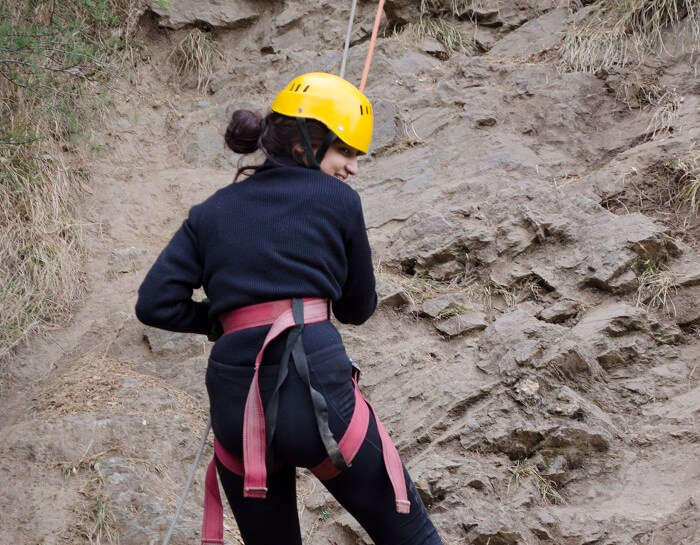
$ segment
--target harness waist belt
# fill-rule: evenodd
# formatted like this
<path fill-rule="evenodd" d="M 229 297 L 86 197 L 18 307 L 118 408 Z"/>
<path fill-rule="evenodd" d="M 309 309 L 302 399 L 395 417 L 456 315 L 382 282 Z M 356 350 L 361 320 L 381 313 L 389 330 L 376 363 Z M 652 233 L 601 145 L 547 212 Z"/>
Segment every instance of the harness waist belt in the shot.
<path fill-rule="evenodd" d="M 334 438 L 329 428 L 325 398 L 311 386 L 308 365 L 301 338 L 303 325 L 327 320 L 329 316 L 329 301 L 320 297 L 267 302 L 245 307 L 220 315 L 220 319 L 225 333 L 272 324 L 256 357 L 254 373 L 245 404 L 243 427 L 243 460 L 226 451 L 215 437 L 215 457 L 209 465 L 206 475 L 202 543 L 223 544 L 223 510 L 218 487 L 215 458 L 234 473 L 243 476 L 244 484 L 243 497 L 264 499 L 267 494 L 267 467 L 266 448 L 271 442 L 275 429 L 280 388 L 287 376 L 287 364 L 292 356 L 298 373 L 309 389 L 321 437 L 329 457 L 310 470 L 321 480 L 333 478 L 348 466 L 359 450 L 367 433 L 370 406 L 361 395 L 357 382 L 358 375 L 354 375 L 355 395 L 355 408 L 349 425 L 339 443 Z M 270 342 L 292 326 L 282 360 L 276 387 L 265 411 L 262 402 L 258 379 L 264 351 Z M 408 513 L 410 509 L 402 465 L 397 451 L 385 429 L 375 414 L 375 419 L 382 444 L 383 458 L 395 495 L 397 513 Z M 279 468 L 280 463 L 272 466 L 272 472 Z M 266 438 L 266 428 L 270 434 Z"/>

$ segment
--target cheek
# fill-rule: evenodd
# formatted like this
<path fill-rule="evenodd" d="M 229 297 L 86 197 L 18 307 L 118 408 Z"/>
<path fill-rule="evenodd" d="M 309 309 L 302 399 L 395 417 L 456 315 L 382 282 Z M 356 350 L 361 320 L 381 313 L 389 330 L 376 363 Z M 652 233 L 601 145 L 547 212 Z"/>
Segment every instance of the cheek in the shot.
<path fill-rule="evenodd" d="M 343 159 L 342 155 L 336 152 L 329 150 L 326 154 L 321 164 L 329 170 L 333 172 L 337 171 L 343 164 Z"/>

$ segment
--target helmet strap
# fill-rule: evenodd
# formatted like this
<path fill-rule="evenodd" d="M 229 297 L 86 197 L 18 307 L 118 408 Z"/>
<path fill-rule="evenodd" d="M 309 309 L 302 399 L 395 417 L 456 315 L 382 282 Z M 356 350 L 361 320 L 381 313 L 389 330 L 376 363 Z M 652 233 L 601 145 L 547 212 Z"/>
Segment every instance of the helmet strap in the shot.
<path fill-rule="evenodd" d="M 337 138 L 337 136 L 330 129 L 317 151 L 315 155 L 314 155 L 309 133 L 305 118 L 296 117 L 297 126 L 301 136 L 308 164 L 309 167 L 318 170 L 320 169 L 320 165 L 329 147 Z"/>
<path fill-rule="evenodd" d="M 314 155 L 312 146 L 311 145 L 310 137 L 305 119 L 297 117 L 296 119 L 296 123 L 301 136 L 309 168 L 320 170 L 320 163 Z"/>
<path fill-rule="evenodd" d="M 329 130 L 324 140 L 318 149 L 316 155 L 316 159 L 320 166 L 320 164 L 327 151 L 329 147 L 337 138 L 337 137 L 333 132 Z"/>

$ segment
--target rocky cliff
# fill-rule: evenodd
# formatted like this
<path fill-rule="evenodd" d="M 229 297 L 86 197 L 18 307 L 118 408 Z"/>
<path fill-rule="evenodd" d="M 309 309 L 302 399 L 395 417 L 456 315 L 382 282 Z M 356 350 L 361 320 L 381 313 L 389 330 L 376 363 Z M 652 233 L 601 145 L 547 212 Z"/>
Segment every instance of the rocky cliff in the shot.
<path fill-rule="evenodd" d="M 552 544 L 651 545 L 700 543 L 698 416 L 700 412 L 700 224 L 690 190 L 697 181 L 700 90 L 697 75 L 697 10 L 661 27 L 656 45 L 637 45 L 637 56 L 594 65 L 575 41 L 601 6 L 540 0 L 457 2 L 392 0 L 387 3 L 366 93 L 374 104 L 376 122 L 373 148 L 352 184 L 362 197 L 379 280 L 380 308 L 367 325 L 341 328 L 349 351 L 363 368 L 363 388 L 389 429 L 446 543 L 478 545 Z M 19 358 L 24 363 L 4 378 L 0 475 L 0 540 L 4 543 L 160 543 L 194 455 L 208 406 L 202 378 L 209 346 L 203 339 L 145 329 L 132 316 L 135 288 L 190 206 L 231 181 L 237 158 L 224 148 L 222 135 L 231 112 L 241 106 L 265 111 L 277 90 L 298 73 L 313 70 L 338 72 L 350 2 L 271 2 L 184 0 L 135 7 L 124 79 L 115 82 L 114 114 L 97 138 L 106 150 L 94 166 L 94 193 L 85 206 L 91 294 L 70 325 L 33 342 Z M 298 472 L 302 531 L 310 545 L 370 543 L 359 527 L 306 472 Z M 375 3 L 359 2 L 346 77 L 358 82 L 367 49 Z M 197 543 L 201 512 L 202 467 L 172 544 Z M 226 515 L 227 540 L 240 543 L 233 519 Z"/>

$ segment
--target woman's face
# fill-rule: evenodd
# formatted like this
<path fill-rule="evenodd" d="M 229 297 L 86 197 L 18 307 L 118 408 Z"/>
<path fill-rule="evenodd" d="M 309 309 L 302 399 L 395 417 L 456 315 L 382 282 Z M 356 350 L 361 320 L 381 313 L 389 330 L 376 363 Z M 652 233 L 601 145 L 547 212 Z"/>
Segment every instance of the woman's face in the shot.
<path fill-rule="evenodd" d="M 358 150 L 346 144 L 340 140 L 336 140 L 329 147 L 320 164 L 320 169 L 322 172 L 335 177 L 341 180 L 346 180 L 349 176 L 357 174 L 358 170 Z"/>

